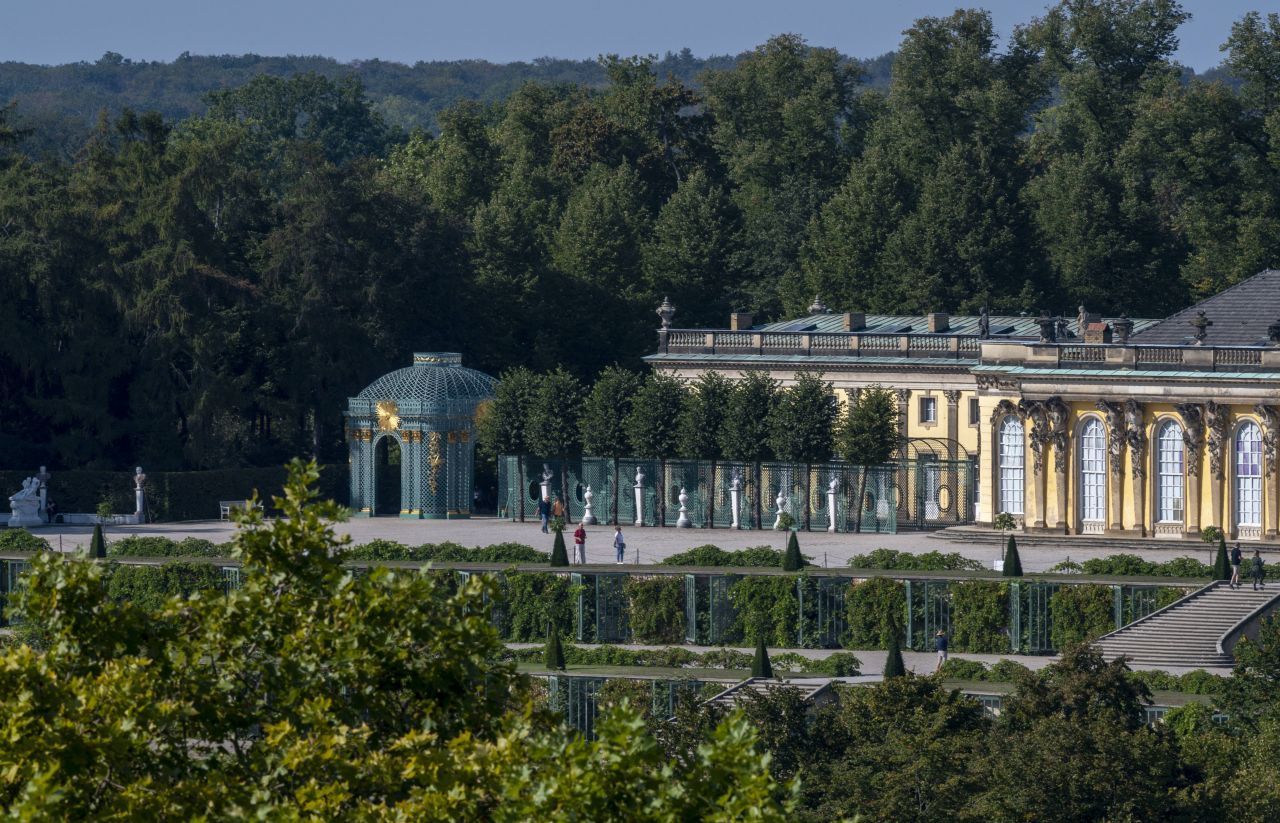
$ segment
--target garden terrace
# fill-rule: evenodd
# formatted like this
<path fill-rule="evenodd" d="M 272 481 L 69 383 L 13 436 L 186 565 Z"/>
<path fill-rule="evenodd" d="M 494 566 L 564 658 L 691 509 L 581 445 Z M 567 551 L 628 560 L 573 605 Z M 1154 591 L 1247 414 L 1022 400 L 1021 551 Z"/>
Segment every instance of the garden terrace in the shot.
<path fill-rule="evenodd" d="M 911 649 L 927 649 L 936 630 L 948 630 L 955 652 L 1041 654 L 1113 631 L 1173 601 L 1204 582 L 1179 578 L 1067 574 L 1047 574 L 1008 579 L 987 571 L 917 571 L 812 567 L 797 573 L 769 567 L 635 566 L 597 565 L 551 568 L 544 564 L 475 562 L 361 561 L 346 564 L 356 571 L 379 567 L 441 575 L 452 584 L 474 574 L 494 575 L 503 594 L 492 606 L 491 620 L 508 642 L 541 642 L 549 622 L 571 631 L 578 642 L 734 645 L 762 635 L 772 647 L 883 649 L 886 625 L 897 625 Z M 31 553 L 0 554 L 1 596 L 14 589 Z M 191 558 L 190 563 L 219 567 L 223 589 L 238 586 L 239 565 L 224 558 Z M 119 568 L 161 568 L 181 558 L 111 558 Z M 179 588 L 169 593 L 190 594 L 190 590 Z"/>

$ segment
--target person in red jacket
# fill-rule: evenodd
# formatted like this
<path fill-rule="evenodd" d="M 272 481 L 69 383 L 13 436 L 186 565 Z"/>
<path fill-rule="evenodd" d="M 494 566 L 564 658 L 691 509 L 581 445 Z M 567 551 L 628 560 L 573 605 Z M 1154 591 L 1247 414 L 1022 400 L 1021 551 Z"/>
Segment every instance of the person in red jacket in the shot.
<path fill-rule="evenodd" d="M 585 525 L 580 522 L 574 533 L 574 555 L 573 562 L 580 565 L 585 564 L 585 548 L 586 534 Z"/>

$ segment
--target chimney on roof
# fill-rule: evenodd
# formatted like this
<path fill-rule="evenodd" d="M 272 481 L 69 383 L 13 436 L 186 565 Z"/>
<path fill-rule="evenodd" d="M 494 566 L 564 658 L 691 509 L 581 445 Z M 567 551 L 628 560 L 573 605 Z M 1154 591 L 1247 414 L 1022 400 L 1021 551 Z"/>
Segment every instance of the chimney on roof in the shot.
<path fill-rule="evenodd" d="M 735 331 L 746 331 L 751 329 L 753 324 L 753 314 L 749 312 L 733 312 L 730 316 L 730 330 Z"/>
<path fill-rule="evenodd" d="M 945 312 L 935 312 L 927 314 L 927 328 L 930 333 L 937 333 L 949 331 L 949 315 Z"/>
<path fill-rule="evenodd" d="M 1086 324 L 1083 335 L 1085 344 L 1108 344 L 1112 342 L 1112 327 L 1108 324 L 1101 322 L 1091 322 Z"/>
<path fill-rule="evenodd" d="M 866 321 L 864 312 L 848 312 L 843 315 L 843 330 L 847 332 L 860 331 L 866 329 Z"/>

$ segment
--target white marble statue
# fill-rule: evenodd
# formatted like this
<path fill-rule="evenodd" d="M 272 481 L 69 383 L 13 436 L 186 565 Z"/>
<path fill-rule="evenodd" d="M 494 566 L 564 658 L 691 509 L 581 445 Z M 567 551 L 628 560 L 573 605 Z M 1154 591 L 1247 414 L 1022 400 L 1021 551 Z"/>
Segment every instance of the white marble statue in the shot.
<path fill-rule="evenodd" d="M 23 483 L 21 490 L 9 497 L 11 512 L 8 524 L 11 528 L 38 526 L 43 524 L 40 514 L 40 480 L 36 477 L 28 477 Z"/>
<path fill-rule="evenodd" d="M 147 477 L 140 466 L 135 468 L 135 496 L 136 510 L 135 514 L 139 522 L 142 522 L 145 506 L 145 497 L 144 484 Z"/>
<path fill-rule="evenodd" d="M 740 472 L 734 472 L 730 486 L 730 496 L 732 519 L 731 528 L 736 529 L 740 528 L 739 520 L 741 505 L 741 496 L 743 481 Z"/>
<path fill-rule="evenodd" d="M 780 489 L 775 500 L 776 510 L 776 518 L 773 527 L 776 530 L 782 530 L 782 525 L 781 516 L 787 512 L 788 504 L 788 500 L 784 492 Z"/>
<path fill-rule="evenodd" d="M 594 495 L 590 485 L 587 485 L 583 493 L 584 511 L 581 522 L 586 525 L 594 525 L 598 522 L 593 512 L 593 501 Z"/>
<path fill-rule="evenodd" d="M 677 528 L 688 528 L 693 525 L 688 515 L 687 505 L 689 497 L 685 488 L 681 487 L 678 497 L 679 505 L 678 519 L 676 524 Z"/>
<path fill-rule="evenodd" d="M 644 495 L 644 485 L 645 475 L 641 467 L 637 466 L 635 478 L 634 493 L 635 507 L 636 517 L 634 525 L 638 527 L 644 525 L 643 499 Z"/>

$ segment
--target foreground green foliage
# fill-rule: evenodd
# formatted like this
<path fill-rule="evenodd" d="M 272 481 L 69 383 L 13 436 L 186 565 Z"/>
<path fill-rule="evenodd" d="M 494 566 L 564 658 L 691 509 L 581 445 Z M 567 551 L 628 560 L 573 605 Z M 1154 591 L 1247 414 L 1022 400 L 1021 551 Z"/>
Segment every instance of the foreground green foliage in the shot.
<path fill-rule="evenodd" d="M 335 505 L 314 501 L 315 468 L 296 464 L 283 498 L 275 501 L 285 516 L 266 524 L 257 512 L 242 516 L 232 549 L 244 568 L 243 588 L 224 594 L 171 598 L 151 612 L 135 601 L 114 602 L 102 586 L 106 566 L 47 554 L 36 555 L 15 612 L 49 640 L 41 649 L 14 643 L 0 653 L 1 796 L 8 813 L 25 819 L 361 818 L 474 820 L 605 819 L 624 809 L 638 819 L 784 819 L 788 794 L 769 776 L 750 729 L 741 721 L 721 724 L 677 774 L 629 708 L 620 708 L 601 724 L 594 742 L 572 735 L 543 713 L 526 707 L 527 684 L 506 661 L 483 604 L 493 585 L 478 577 L 452 592 L 434 576 L 377 569 L 352 577 L 332 555 L 341 546 L 328 524 L 342 513 Z"/>

